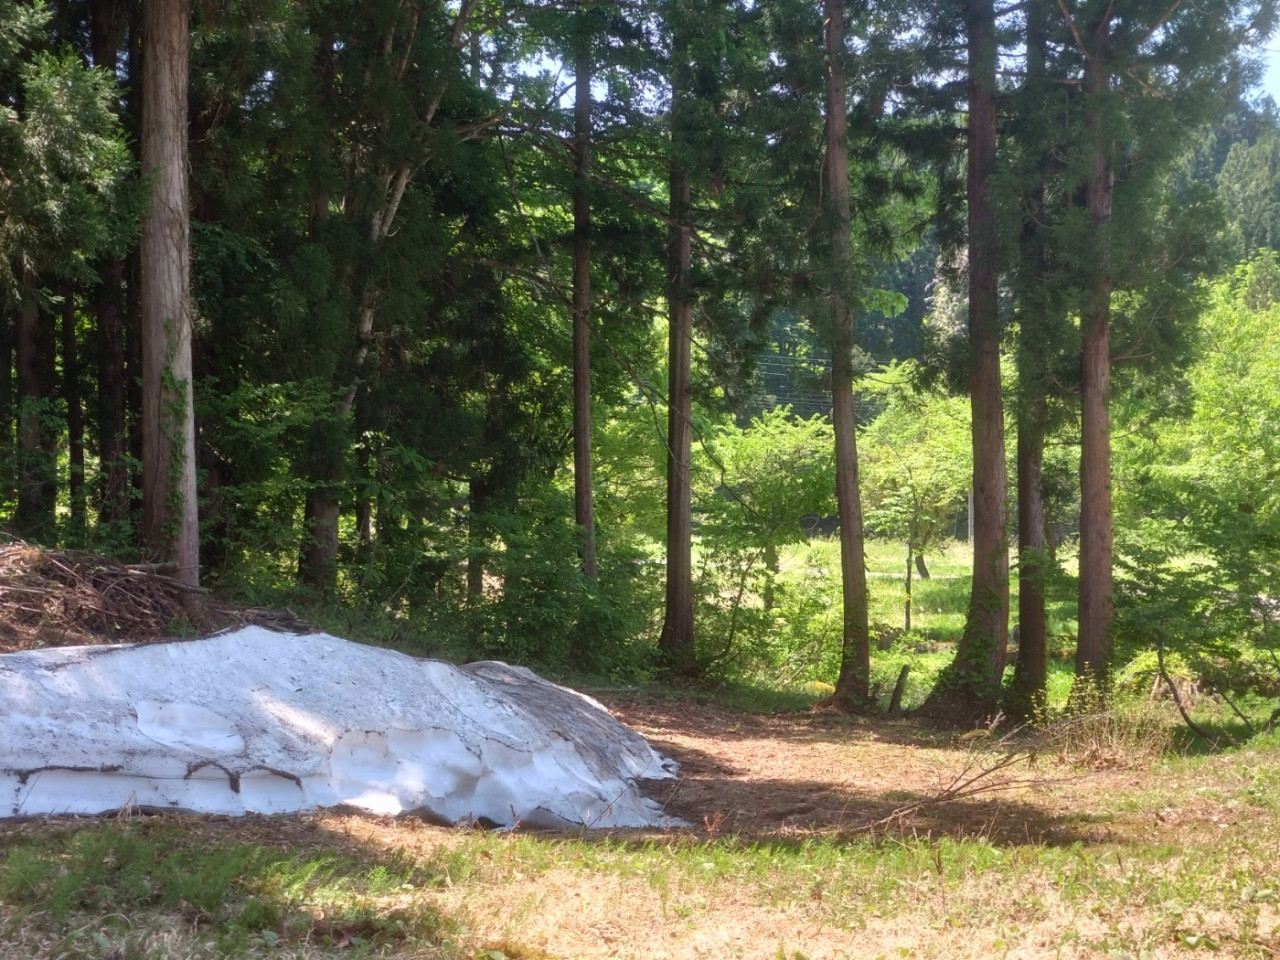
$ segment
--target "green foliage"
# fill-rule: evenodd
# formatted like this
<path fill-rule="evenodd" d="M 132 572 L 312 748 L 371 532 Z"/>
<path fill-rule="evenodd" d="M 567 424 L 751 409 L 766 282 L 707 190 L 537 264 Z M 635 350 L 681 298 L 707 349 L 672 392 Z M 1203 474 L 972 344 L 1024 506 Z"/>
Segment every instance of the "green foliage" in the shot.
<path fill-rule="evenodd" d="M 875 536 L 900 540 L 906 545 L 908 560 L 935 550 L 950 537 L 972 479 L 972 451 L 969 433 L 970 405 L 962 398 L 915 393 L 912 388 L 914 364 L 894 366 L 867 378 L 867 393 L 884 398 L 884 411 L 860 434 L 859 463 L 867 530 Z"/>
<path fill-rule="evenodd" d="M 1260 293 L 1275 272 L 1274 254 L 1267 254 L 1211 285 L 1211 308 L 1204 318 L 1196 361 L 1189 370 L 1191 413 L 1187 418 L 1158 421 L 1150 431 L 1131 437 L 1125 449 L 1123 492 L 1117 502 L 1125 522 L 1119 547 L 1126 564 L 1117 634 L 1132 652 L 1162 641 L 1193 663 L 1208 658 L 1223 664 L 1275 653 L 1280 640 L 1274 628 L 1274 597 L 1280 594 L 1280 482 L 1275 467 L 1280 458 L 1276 437 L 1280 421 L 1280 312 Z"/>
<path fill-rule="evenodd" d="M 134 167 L 119 120 L 112 108 L 115 78 L 86 68 L 75 51 L 57 53 L 26 47 L 37 41 L 37 30 L 47 22 L 48 10 L 41 4 L 29 6 L 6 2 L 0 6 L 0 33 L 7 37 L 0 49 L 0 77 L 7 79 L 14 94 L 4 102 L 21 104 L 19 108 L 0 104 L 0 168 L 7 172 L 0 182 L 0 289 L 12 306 L 16 288 L 54 279 L 87 279 L 93 276 L 88 261 L 108 249 L 122 249 L 137 233 L 126 217 L 138 213 L 137 192 L 125 184 Z"/>

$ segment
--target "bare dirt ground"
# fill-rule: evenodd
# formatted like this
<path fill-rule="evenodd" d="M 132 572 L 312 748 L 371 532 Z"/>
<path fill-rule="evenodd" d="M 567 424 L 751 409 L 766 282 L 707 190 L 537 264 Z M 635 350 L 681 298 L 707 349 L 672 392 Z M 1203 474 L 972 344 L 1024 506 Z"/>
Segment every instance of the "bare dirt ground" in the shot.
<path fill-rule="evenodd" d="M 1067 840 L 1071 832 L 1042 809 L 1015 798 L 1023 789 L 935 805 L 927 802 L 944 791 L 971 762 L 977 768 L 997 761 L 997 755 L 981 756 L 968 746 L 988 747 L 988 739 L 979 735 L 968 741 L 954 730 L 937 729 L 909 720 L 864 719 L 821 710 L 806 713 L 754 714 L 719 705 L 709 699 L 671 695 L 609 698 L 607 705 L 620 719 L 647 736 L 658 750 L 681 761 L 680 779 L 672 785 L 657 784 L 653 794 L 669 812 L 710 833 L 726 833 L 754 838 L 803 833 L 840 833 L 907 824 L 894 814 L 925 802 L 925 809 L 910 811 L 909 828 L 958 836 L 1015 832 L 1020 841 Z M 1053 775 L 1023 771 L 992 776 L 991 787 L 1012 780 L 1049 780 Z"/>

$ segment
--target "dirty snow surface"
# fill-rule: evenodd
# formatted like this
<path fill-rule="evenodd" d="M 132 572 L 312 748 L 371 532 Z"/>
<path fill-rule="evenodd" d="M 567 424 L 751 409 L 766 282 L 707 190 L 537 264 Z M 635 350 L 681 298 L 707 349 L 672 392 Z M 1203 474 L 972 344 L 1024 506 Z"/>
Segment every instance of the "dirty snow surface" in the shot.
<path fill-rule="evenodd" d="M 542 680 L 527 669 L 489 662 L 458 667 L 346 641 L 323 633 L 299 636 L 248 627 L 202 640 L 118 647 L 69 647 L 0 655 L 0 817 L 52 814 L 98 814 L 132 806 L 226 814 L 279 813 L 345 805 L 379 815 L 417 814 L 438 822 L 549 827 L 650 827 L 675 823 L 637 789 L 637 780 L 670 778 L 676 767 L 592 699 Z"/>

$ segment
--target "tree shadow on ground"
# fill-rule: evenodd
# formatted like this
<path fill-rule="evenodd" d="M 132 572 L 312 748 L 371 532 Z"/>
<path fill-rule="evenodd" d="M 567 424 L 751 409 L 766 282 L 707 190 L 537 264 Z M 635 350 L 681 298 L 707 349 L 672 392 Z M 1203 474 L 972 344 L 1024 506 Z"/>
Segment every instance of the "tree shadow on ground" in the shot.
<path fill-rule="evenodd" d="M 872 740 L 889 744 L 918 747 L 942 747 L 950 743 L 956 732 L 954 728 L 934 726 L 912 719 L 859 716 L 823 709 L 765 714 L 751 712 L 714 702 L 697 700 L 677 695 L 618 695 L 599 697 L 621 721 L 642 731 L 691 729 L 701 731 L 714 729 L 717 740 L 733 741 L 765 738 L 800 743 L 846 743 L 853 739 Z"/>
<path fill-rule="evenodd" d="M 976 781 L 992 790 L 954 799 L 938 799 L 955 774 L 938 776 L 932 786 L 903 783 L 903 789 L 870 790 L 832 778 L 825 782 L 819 770 L 813 779 L 749 776 L 720 757 L 686 746 L 671 751 L 682 764 L 678 781 L 649 781 L 646 791 L 668 814 L 689 822 L 692 834 L 708 839 L 725 834 L 755 841 L 784 841 L 819 836 L 835 841 L 869 834 L 960 839 L 982 838 L 991 844 L 1005 846 L 1040 845 L 1062 847 L 1080 843 L 1114 842 L 1119 838 L 1108 818 L 1090 813 L 1054 811 L 1047 793 L 1061 778 L 1021 764 Z M 974 756 L 966 780 L 997 758 Z"/>

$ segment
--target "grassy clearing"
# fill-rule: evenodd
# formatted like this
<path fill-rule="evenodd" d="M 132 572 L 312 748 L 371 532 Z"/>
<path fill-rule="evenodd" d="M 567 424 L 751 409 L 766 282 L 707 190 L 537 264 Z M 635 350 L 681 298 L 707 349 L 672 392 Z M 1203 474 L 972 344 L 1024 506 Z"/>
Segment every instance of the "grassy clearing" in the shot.
<path fill-rule="evenodd" d="M 6 960 L 380 957 L 501 960 L 505 958 L 884 957 L 1181 957 L 1194 949 L 1242 959 L 1274 957 L 1280 948 L 1280 738 L 1226 754 L 1127 761 L 1097 768 L 1041 757 L 1033 785 L 938 810 L 871 834 L 847 832 L 860 809 L 920 796 L 971 755 L 965 745 L 896 724 L 813 725 L 805 715 L 764 720 L 730 708 L 685 705 L 683 720 L 648 733 L 679 742 L 689 758 L 716 749 L 725 769 L 691 775 L 717 784 L 698 828 L 664 833 L 595 835 L 499 834 L 327 814 L 312 818 L 235 821 L 189 818 L 24 823 L 0 828 L 0 956 Z M 781 814 L 750 829 L 725 805 L 781 780 L 794 781 L 796 797 L 834 791 L 848 801 L 843 820 L 802 824 Z M 751 769 L 752 761 L 768 748 L 768 771 Z"/>

